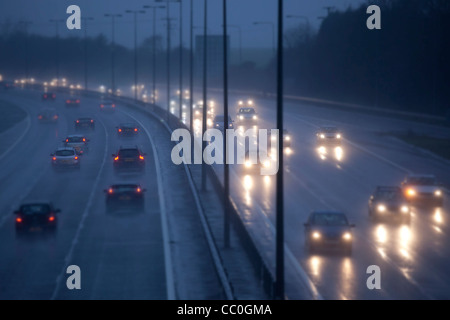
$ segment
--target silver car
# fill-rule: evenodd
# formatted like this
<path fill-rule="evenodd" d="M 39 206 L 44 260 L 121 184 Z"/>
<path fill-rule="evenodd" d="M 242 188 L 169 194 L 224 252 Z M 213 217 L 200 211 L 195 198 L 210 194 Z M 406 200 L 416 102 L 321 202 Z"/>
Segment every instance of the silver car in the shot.
<path fill-rule="evenodd" d="M 64 146 L 74 148 L 75 152 L 76 151 L 77 155 L 82 155 L 89 152 L 87 141 L 88 142 L 90 140 L 85 137 L 86 136 L 80 135 L 69 135 L 63 140 Z"/>
<path fill-rule="evenodd" d="M 78 169 L 80 168 L 80 164 L 79 157 L 76 152 L 74 148 L 68 147 L 60 147 L 62 148 L 58 148 L 55 152 L 50 155 L 52 158 L 51 162 L 54 169 L 63 168 L 74 168 Z"/>

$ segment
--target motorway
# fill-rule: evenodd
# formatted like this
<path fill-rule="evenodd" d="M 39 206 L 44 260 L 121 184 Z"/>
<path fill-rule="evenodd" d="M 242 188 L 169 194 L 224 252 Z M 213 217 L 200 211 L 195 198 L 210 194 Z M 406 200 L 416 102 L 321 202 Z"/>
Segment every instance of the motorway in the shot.
<path fill-rule="evenodd" d="M 415 133 L 450 138 L 449 128 L 385 117 L 318 107 L 303 103 L 285 101 L 285 127 L 293 137 L 292 154 L 285 156 L 285 206 L 286 294 L 288 299 L 450 299 L 450 293 L 450 250 L 449 201 L 441 208 L 425 208 L 413 207 L 411 225 L 374 223 L 369 220 L 367 206 L 368 199 L 377 185 L 388 185 L 399 186 L 408 173 L 434 173 L 444 185 L 450 186 L 450 163 L 397 140 L 386 134 L 392 132 L 406 132 L 413 129 Z M 244 175 L 239 165 L 232 165 L 230 179 L 232 197 L 263 256 L 274 272 L 275 196 L 275 176 Z M 304 224 L 312 210 L 333 210 L 345 212 L 351 223 L 355 223 L 353 255 L 348 257 L 334 250 L 311 255 L 304 247 Z M 334 125 L 341 129 L 344 136 L 343 152 L 341 160 L 332 154 L 321 158 L 316 149 L 315 131 L 322 125 Z M 255 106 L 259 119 L 258 128 L 276 128 L 276 106 L 274 100 L 256 99 Z M 369 290 L 365 284 L 369 276 L 366 272 L 369 265 L 378 265 L 381 271 L 381 290 Z M 238 100 L 245 100 L 253 97 L 230 95 L 230 115 L 235 120 Z M 213 94 L 208 97 L 220 105 L 222 101 L 221 95 Z M 222 167 L 216 166 L 217 172 L 222 176 Z"/>
<path fill-rule="evenodd" d="M 99 112 L 99 100 L 82 98 L 80 108 L 66 108 L 63 103 L 69 95 L 59 94 L 55 102 L 42 102 L 40 91 L 18 91 L 2 94 L 1 98 L 20 107 L 28 114 L 28 118 L 6 133 L 11 141 L 1 140 L 0 153 L 0 213 L 0 300 L 21 299 L 201 299 L 222 297 L 212 264 L 205 253 L 204 241 L 192 216 L 196 210 L 185 211 L 182 207 L 192 206 L 190 196 L 185 191 L 175 196 L 182 199 L 173 204 L 173 192 L 166 191 L 162 181 L 176 179 L 173 169 L 161 168 L 161 161 L 155 155 L 155 150 L 163 150 L 164 146 L 156 146 L 149 132 L 157 129 L 153 120 L 131 109 L 119 107 L 113 115 Z M 15 217 L 12 213 L 22 202 L 50 200 L 61 210 L 57 232 L 54 236 L 38 233 L 17 239 L 14 228 Z M 50 155 L 62 142 L 66 135 L 75 133 L 73 120 L 82 116 L 94 117 L 96 124 L 95 132 L 82 132 L 90 139 L 89 152 L 81 157 L 81 170 L 55 171 L 51 169 Z M 111 184 L 120 182 L 138 183 L 147 189 L 145 196 L 145 209 L 141 211 L 127 208 L 110 211 L 106 211 L 104 189 Z M 116 153 L 120 145 L 138 145 L 146 155 L 146 173 L 126 173 L 116 174 L 113 170 L 111 154 Z M 171 229 L 167 214 L 170 210 L 183 213 L 191 221 L 182 225 L 186 233 L 195 228 L 198 234 L 186 240 L 183 233 Z M 81 270 L 81 290 L 68 290 L 66 286 L 66 270 L 68 265 L 78 265 Z M 116 126 L 122 122 L 137 122 L 142 129 L 136 138 L 118 138 Z M 37 114 L 44 107 L 52 107 L 58 110 L 60 120 L 55 124 L 38 123 Z M 199 255 L 195 251 L 202 251 L 202 259 L 193 262 L 193 256 Z M 184 278 L 188 278 L 197 285 L 191 288 Z M 183 249 L 183 253 L 173 261 L 174 253 Z M 184 249 L 184 243 L 188 243 L 192 249 Z M 174 238 L 182 244 L 172 244 Z M 196 272 L 185 272 L 194 267 Z M 191 260 L 190 266 L 185 259 Z"/>

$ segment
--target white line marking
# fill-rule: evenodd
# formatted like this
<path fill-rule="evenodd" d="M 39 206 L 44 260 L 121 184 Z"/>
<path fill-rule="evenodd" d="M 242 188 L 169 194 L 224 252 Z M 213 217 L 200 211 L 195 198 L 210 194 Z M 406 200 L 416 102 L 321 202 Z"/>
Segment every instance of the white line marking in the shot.
<path fill-rule="evenodd" d="M 59 292 L 60 284 L 66 273 L 66 270 L 72 257 L 74 250 L 80 236 L 81 231 L 84 227 L 84 223 L 89 213 L 90 208 L 92 205 L 95 194 L 95 190 L 97 189 L 104 166 L 106 162 L 107 155 L 108 143 L 105 143 L 104 156 L 99 170 L 95 180 L 88 200 L 86 205 L 75 235 L 73 239 L 69 250 L 64 260 L 64 266 L 61 272 L 58 276 L 56 280 L 56 285 L 50 300 L 55 300 Z M 108 135 L 106 127 L 100 119 L 97 120 L 102 124 L 105 132 L 105 138 L 108 142 Z"/>
<path fill-rule="evenodd" d="M 31 125 L 30 115 L 28 113 L 25 122 L 26 120 L 27 124 L 26 128 L 22 133 L 18 139 L 7 149 L 0 155 L 0 160 L 2 160 L 24 137 L 30 129 Z M 14 129 L 14 126 L 13 127 Z"/>
<path fill-rule="evenodd" d="M 175 289 L 173 271 L 172 260 L 170 248 L 170 241 L 168 227 L 168 222 L 164 196 L 163 193 L 163 186 L 162 181 L 160 164 L 157 153 L 157 150 L 153 139 L 146 127 L 137 119 L 125 111 L 120 111 L 123 113 L 134 119 L 145 131 L 150 141 L 152 147 L 155 164 L 155 167 L 158 184 L 158 191 L 161 215 L 161 221 L 163 236 L 165 263 L 166 284 L 167 296 L 168 300 L 176 300 Z"/>

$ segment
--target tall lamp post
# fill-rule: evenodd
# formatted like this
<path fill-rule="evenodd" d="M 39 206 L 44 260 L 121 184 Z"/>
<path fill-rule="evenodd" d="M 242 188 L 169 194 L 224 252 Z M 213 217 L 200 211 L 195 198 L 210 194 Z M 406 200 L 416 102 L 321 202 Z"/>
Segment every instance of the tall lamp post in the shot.
<path fill-rule="evenodd" d="M 272 34 L 272 45 L 274 53 L 275 51 L 275 26 L 273 22 L 259 21 L 257 21 L 252 24 L 257 25 L 267 25 L 271 26 Z"/>
<path fill-rule="evenodd" d="M 30 21 L 20 21 L 19 23 L 23 24 L 25 28 L 25 71 L 25 76 L 27 82 L 29 78 L 29 36 L 28 27 L 33 23 Z"/>
<path fill-rule="evenodd" d="M 284 52 L 283 47 L 283 0 L 278 0 L 278 33 L 277 56 L 277 127 L 279 131 L 278 140 L 278 165 L 279 167 L 276 178 L 276 270 L 275 293 L 276 299 L 284 299 L 285 274 L 284 273 L 284 206 L 283 165 L 283 81 L 283 56 Z"/>
<path fill-rule="evenodd" d="M 152 94 L 153 104 L 156 104 L 156 10 L 159 9 L 164 9 L 165 7 L 166 6 L 158 5 L 145 5 L 144 8 L 153 10 L 153 42 L 152 47 L 153 45 L 152 52 Z"/>
<path fill-rule="evenodd" d="M 88 88 L 88 63 L 87 44 L 87 32 L 88 26 L 87 21 L 91 21 L 95 19 L 91 17 L 83 17 L 81 18 L 84 23 L 84 79 L 85 85 L 84 87 L 86 91 Z"/>
<path fill-rule="evenodd" d="M 112 22 L 112 32 L 111 53 L 111 87 L 112 93 L 114 96 L 116 91 L 115 76 L 115 19 L 118 18 L 122 17 L 122 14 L 104 14 L 105 17 L 110 17 Z"/>
<path fill-rule="evenodd" d="M 190 116 L 190 128 L 193 135 L 193 98 L 194 92 L 193 94 L 194 80 L 194 68 L 193 37 L 193 28 L 194 30 L 193 21 L 193 17 L 194 7 L 193 0 L 191 0 L 190 3 L 190 86 L 189 90 L 190 110 L 189 108 Z"/>
<path fill-rule="evenodd" d="M 143 10 L 126 10 L 125 13 L 130 13 L 134 15 L 134 85 L 134 97 L 136 101 L 138 98 L 138 70 L 137 43 L 137 15 L 139 14 L 143 14 L 147 11 Z"/>

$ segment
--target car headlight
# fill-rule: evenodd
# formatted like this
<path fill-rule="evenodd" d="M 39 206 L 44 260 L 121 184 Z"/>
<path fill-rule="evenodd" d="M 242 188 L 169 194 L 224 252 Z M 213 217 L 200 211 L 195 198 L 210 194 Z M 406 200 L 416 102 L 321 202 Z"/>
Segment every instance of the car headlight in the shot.
<path fill-rule="evenodd" d="M 216 127 L 219 127 L 219 124 L 216 124 Z"/>
<path fill-rule="evenodd" d="M 341 139 L 341 134 L 337 134 L 336 138 L 339 139 Z"/>
<path fill-rule="evenodd" d="M 412 197 L 416 195 L 416 191 L 413 189 L 408 189 L 407 192 L 407 196 L 408 196 Z"/>
<path fill-rule="evenodd" d="M 265 168 L 269 168 L 270 166 L 270 160 L 269 162 L 268 160 L 263 163 L 263 164 Z"/>
<path fill-rule="evenodd" d="M 442 196 L 442 191 L 440 190 L 436 190 L 434 193 L 434 195 L 439 197 Z"/>
<path fill-rule="evenodd" d="M 320 138 L 323 139 L 325 138 L 325 135 L 324 134 L 320 134 Z"/>
<path fill-rule="evenodd" d="M 326 152 L 326 148 L 324 146 L 320 146 L 322 147 L 319 147 L 318 151 L 320 152 L 318 153 L 325 154 Z"/>
<path fill-rule="evenodd" d="M 195 111 L 195 115 L 199 115 L 201 113 L 198 111 L 199 110 Z"/>
<path fill-rule="evenodd" d="M 386 209 L 385 205 L 378 205 L 377 208 L 378 211 L 381 212 L 385 212 L 386 210 Z"/>
<path fill-rule="evenodd" d="M 291 139 L 290 136 L 285 136 L 285 140 L 288 141 L 292 140 Z"/>
<path fill-rule="evenodd" d="M 401 212 L 404 213 L 408 213 L 409 211 L 409 210 L 408 206 L 404 205 L 401 207 Z"/>
<path fill-rule="evenodd" d="M 313 232 L 312 234 L 312 238 L 315 239 L 320 239 L 321 238 L 321 234 L 318 232 Z"/>
<path fill-rule="evenodd" d="M 245 166 L 246 168 L 250 168 L 252 165 L 251 161 L 247 160 L 246 162 L 245 160 Z"/>
<path fill-rule="evenodd" d="M 257 120 L 257 116 L 255 114 L 253 117 L 253 120 Z"/>
<path fill-rule="evenodd" d="M 346 231 L 343 235 L 343 239 L 348 241 L 352 239 L 352 237 L 351 233 L 347 232 Z"/>
<path fill-rule="evenodd" d="M 245 119 L 243 118 L 245 117 L 241 115 L 239 118 L 241 120 Z"/>

